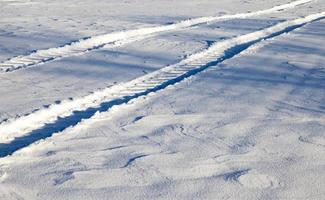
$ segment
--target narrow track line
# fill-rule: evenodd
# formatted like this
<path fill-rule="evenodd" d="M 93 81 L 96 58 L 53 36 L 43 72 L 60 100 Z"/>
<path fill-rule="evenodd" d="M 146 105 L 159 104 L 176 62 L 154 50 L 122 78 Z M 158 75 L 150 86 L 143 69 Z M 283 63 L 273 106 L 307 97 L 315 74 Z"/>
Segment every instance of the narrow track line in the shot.
<path fill-rule="evenodd" d="M 40 110 L 28 115 L 0 124 L 0 157 L 6 156 L 34 142 L 44 138 L 49 137 L 54 133 L 62 131 L 68 127 L 75 126 L 82 121 L 90 124 L 93 118 L 104 116 L 109 114 L 108 110 L 114 106 L 123 104 L 142 96 L 146 96 L 153 92 L 157 92 L 162 90 L 171 85 L 173 85 L 210 67 L 222 62 L 235 56 L 251 46 L 262 41 L 290 32 L 311 22 L 325 18 L 325 12 L 322 12 L 304 17 L 289 21 L 283 22 L 265 29 L 216 43 L 209 48 L 199 53 L 190 56 L 177 64 L 166 67 L 159 70 L 125 83 L 108 88 L 103 90 L 97 91 L 90 95 L 75 100 L 65 101 L 60 104 L 53 105 L 46 109 Z M 175 74 L 175 77 L 164 78 L 165 75 L 171 72 L 197 61 L 204 64 L 197 67 L 190 67 L 189 70 L 181 74 Z M 140 90 L 138 84 L 142 84 Z"/>
<path fill-rule="evenodd" d="M 217 21 L 223 21 L 227 20 L 251 17 L 266 14 L 277 12 L 281 12 L 285 10 L 294 8 L 301 5 L 311 2 L 315 0 L 298 0 L 289 3 L 273 7 L 273 8 L 247 13 L 242 13 L 230 15 L 226 15 L 217 17 L 203 17 L 191 19 L 168 25 L 130 30 L 112 33 L 91 37 L 87 39 L 83 39 L 76 42 L 70 43 L 60 47 L 46 49 L 44 50 L 38 50 L 28 55 L 20 55 L 12 58 L 0 63 L 0 73 L 11 72 L 20 69 L 46 63 L 55 60 L 65 57 L 68 57 L 84 53 L 104 47 L 115 47 L 124 45 L 138 40 L 142 40 L 149 37 L 154 34 L 186 28 L 199 25 L 205 23 Z"/>

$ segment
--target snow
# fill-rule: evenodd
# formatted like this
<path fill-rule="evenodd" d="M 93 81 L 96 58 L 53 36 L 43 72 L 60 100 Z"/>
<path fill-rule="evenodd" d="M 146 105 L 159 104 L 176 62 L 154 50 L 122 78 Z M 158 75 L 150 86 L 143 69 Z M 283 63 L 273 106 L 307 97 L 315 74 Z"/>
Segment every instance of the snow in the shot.
<path fill-rule="evenodd" d="M 213 1 L 171 1 L 167 3 L 156 0 L 114 2 L 110 1 L 76 1 L 72 3 L 48 2 L 49 14 L 38 19 L 54 29 L 62 32 L 61 37 L 52 37 L 50 32 L 42 28 L 36 30 L 33 17 L 42 15 L 46 6 L 43 1 L 1 1 L 0 43 L 1 66 L 6 68 L 0 76 L 0 133 L 0 199 L 273 199 L 323 199 L 325 184 L 324 170 L 325 96 L 324 48 L 320 45 L 325 40 L 324 1 Z M 88 25 L 91 19 L 87 19 L 71 30 L 60 21 L 68 17 L 69 21 L 89 15 L 93 11 L 98 22 L 105 22 L 105 26 Z M 33 31 L 48 37 L 49 41 L 42 42 L 37 36 L 31 36 Z M 57 16 L 57 23 L 51 22 L 51 17 L 57 10 L 62 10 L 62 16 Z M 25 39 L 31 47 L 21 44 L 22 34 L 27 34 Z M 8 28 L 13 21 L 18 26 L 23 24 L 20 29 Z M 18 10 L 30 17 L 24 19 L 18 15 Z M 108 8 L 113 12 L 108 16 L 104 8 Z M 92 31 L 82 33 L 86 26 Z M 35 53 L 30 53 L 30 47 L 36 48 Z M 68 10 L 62 9 L 62 3 L 68 6 Z M 71 43 L 71 36 L 78 42 Z M 80 12 L 87 7 L 87 12 Z"/>
<path fill-rule="evenodd" d="M 53 123 L 60 117 L 66 117 L 74 114 L 73 112 L 86 110 L 97 106 L 98 111 L 102 110 L 103 104 L 117 104 L 124 103 L 139 96 L 146 95 L 151 92 L 163 89 L 167 86 L 187 77 L 195 74 L 207 68 L 212 64 L 214 65 L 232 57 L 249 46 L 262 40 L 268 39 L 293 30 L 309 22 L 325 17 L 325 12 L 322 12 L 294 20 L 281 23 L 265 29 L 226 40 L 211 45 L 208 49 L 188 57 L 177 64 L 166 67 L 131 81 L 120 85 L 111 87 L 101 91 L 97 91 L 92 94 L 79 99 L 61 102 L 60 104 L 52 105 L 47 109 L 43 109 L 22 117 L 3 123 L 0 129 L 0 142 L 7 143 L 18 137 L 22 137 L 27 133 L 34 134 L 33 131 L 42 127 L 47 124 Z M 111 107 L 111 105 L 105 107 Z M 120 102 L 114 103 L 116 101 Z"/>
<path fill-rule="evenodd" d="M 226 20 L 240 18 L 244 18 L 251 17 L 274 12 L 287 9 L 293 8 L 300 5 L 311 2 L 313 0 L 300 0 L 268 9 L 265 10 L 261 10 L 249 13 L 242 13 L 231 15 L 226 15 L 218 17 L 205 17 L 187 20 L 173 24 L 158 27 L 146 28 L 139 29 L 120 32 L 96 36 L 92 37 L 68 44 L 62 47 L 55 48 L 51 48 L 46 50 L 39 50 L 30 54 L 26 56 L 19 56 L 12 58 L 7 61 L 0 63 L 0 71 L 4 71 L 6 72 L 16 70 L 22 68 L 39 64 L 56 59 L 63 57 L 67 57 L 72 55 L 76 55 L 91 50 L 100 48 L 109 44 L 113 43 L 113 48 L 122 44 L 126 44 L 141 39 L 145 39 L 146 35 L 173 30 L 181 29 L 182 28 L 186 28 L 204 23 L 212 22 L 219 20 Z"/>

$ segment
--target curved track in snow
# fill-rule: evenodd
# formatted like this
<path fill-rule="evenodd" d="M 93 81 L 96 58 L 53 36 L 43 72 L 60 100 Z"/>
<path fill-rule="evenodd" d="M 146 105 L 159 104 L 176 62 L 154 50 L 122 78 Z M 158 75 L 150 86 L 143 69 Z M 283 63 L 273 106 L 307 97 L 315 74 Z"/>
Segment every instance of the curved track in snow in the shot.
<path fill-rule="evenodd" d="M 187 20 L 168 25 L 131 30 L 111 33 L 92 37 L 85 39 L 59 47 L 42 50 L 38 50 L 28 55 L 22 55 L 14 57 L 1 63 L 0 64 L 0 73 L 9 72 L 28 67 L 44 63 L 64 57 L 68 57 L 96 49 L 100 48 L 106 45 L 118 46 L 148 37 L 153 34 L 185 28 L 215 21 L 219 21 L 243 18 L 251 17 L 266 14 L 283 11 L 291 8 L 311 2 L 315 0 L 298 0 L 289 3 L 273 7 L 273 8 L 247 13 L 242 13 L 230 15 L 226 15 L 217 17 L 204 17 Z"/>
<path fill-rule="evenodd" d="M 109 109 L 116 105 L 121 105 L 139 97 L 149 95 L 150 93 L 162 90 L 169 86 L 179 82 L 225 60 L 229 59 L 255 44 L 261 41 L 269 39 L 294 30 L 308 23 L 325 18 L 325 12 L 321 12 L 301 18 L 280 23 L 271 27 L 247 34 L 239 36 L 216 43 L 207 49 L 199 53 L 192 55 L 178 63 L 161 69 L 131 81 L 102 90 L 94 92 L 93 94 L 77 99 L 64 101 L 60 104 L 51 105 L 49 108 L 37 111 L 29 115 L 7 121 L 0 125 L 0 135 L 1 151 L 0 158 L 11 154 L 17 150 L 26 146 L 38 140 L 51 136 L 53 133 L 62 131 L 68 127 L 73 126 L 86 119 L 98 117 L 97 112 L 102 113 L 99 115 L 105 115 Z"/>

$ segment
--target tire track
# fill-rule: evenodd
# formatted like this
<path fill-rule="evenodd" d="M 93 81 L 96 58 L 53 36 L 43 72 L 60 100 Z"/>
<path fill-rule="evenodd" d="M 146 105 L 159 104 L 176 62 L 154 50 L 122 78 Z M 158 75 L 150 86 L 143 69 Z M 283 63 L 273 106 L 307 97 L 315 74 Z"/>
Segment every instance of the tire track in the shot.
<path fill-rule="evenodd" d="M 282 11 L 293 8 L 297 6 L 312 2 L 313 0 L 299 0 L 273 7 L 269 9 L 256 11 L 256 12 L 234 14 L 232 15 L 227 15 L 216 17 L 203 17 L 191 19 L 168 25 L 131 30 L 111 33 L 92 37 L 75 42 L 59 47 L 42 50 L 38 50 L 28 55 L 20 55 L 0 63 L 0 73 L 11 72 L 20 69 L 33 66 L 62 58 L 81 54 L 93 50 L 101 48 L 105 46 L 110 47 L 122 46 L 122 45 L 147 38 L 154 34 L 158 34 L 158 33 L 196 26 L 204 23 L 250 17 Z"/>
<path fill-rule="evenodd" d="M 177 64 L 172 65 L 125 83 L 108 88 L 103 90 L 97 91 L 92 94 L 79 99 L 63 101 L 61 104 L 51 105 L 49 108 L 37 111 L 35 113 L 5 122 L 0 125 L 0 157 L 6 156 L 36 141 L 50 136 L 54 133 L 62 131 L 68 127 L 73 126 L 86 119 L 93 118 L 100 118 L 109 112 L 105 112 L 114 106 L 124 104 L 139 97 L 148 95 L 153 92 L 157 92 L 177 83 L 206 69 L 233 57 L 253 45 L 261 41 L 269 39 L 294 30 L 308 23 L 325 18 L 325 12 L 321 12 L 304 17 L 289 21 L 283 22 L 265 29 L 226 40 L 213 44 L 207 49 L 199 53 L 190 56 Z M 86 120 L 86 122 L 91 124 L 92 120 Z"/>

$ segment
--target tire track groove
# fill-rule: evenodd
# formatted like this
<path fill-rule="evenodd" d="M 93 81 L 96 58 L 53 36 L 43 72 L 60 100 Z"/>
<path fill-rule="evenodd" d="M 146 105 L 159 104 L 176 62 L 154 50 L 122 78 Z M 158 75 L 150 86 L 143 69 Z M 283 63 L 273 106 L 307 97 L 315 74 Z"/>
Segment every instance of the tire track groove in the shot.
<path fill-rule="evenodd" d="M 273 7 L 273 8 L 246 13 L 241 13 L 230 15 L 226 15 L 214 17 L 203 17 L 191 19 L 172 24 L 154 27 L 143 28 L 118 32 L 95 36 L 64 45 L 60 47 L 38 50 L 28 55 L 20 55 L 12 58 L 0 63 L 0 73 L 12 72 L 13 71 L 45 63 L 51 61 L 66 57 L 74 56 L 104 47 L 116 47 L 147 38 L 155 34 L 195 26 L 206 23 L 218 21 L 222 21 L 234 19 L 246 18 L 266 14 L 283 11 L 302 5 L 316 0 L 298 0 L 289 3 Z"/>
<path fill-rule="evenodd" d="M 93 117 L 97 113 L 107 113 L 106 111 L 114 106 L 124 104 L 139 97 L 148 95 L 153 92 L 157 92 L 177 83 L 223 61 L 231 58 L 253 45 L 257 43 L 289 32 L 303 26 L 308 23 L 325 18 L 325 12 L 321 12 L 293 20 L 280 23 L 271 27 L 251 33 L 232 38 L 212 45 L 207 49 L 199 53 L 190 56 L 177 64 L 171 65 L 128 82 L 98 91 L 92 94 L 79 99 L 63 101 L 61 104 L 55 104 L 50 106 L 46 109 L 40 110 L 32 114 L 8 121 L 0 124 L 0 157 L 6 156 L 36 141 L 50 136 L 54 133 L 59 132 L 69 127 L 74 126 L 80 122 Z M 188 71 L 181 71 L 172 75 L 168 73 L 184 68 L 186 66 Z M 198 66 L 190 66 L 193 63 L 203 63 Z"/>

